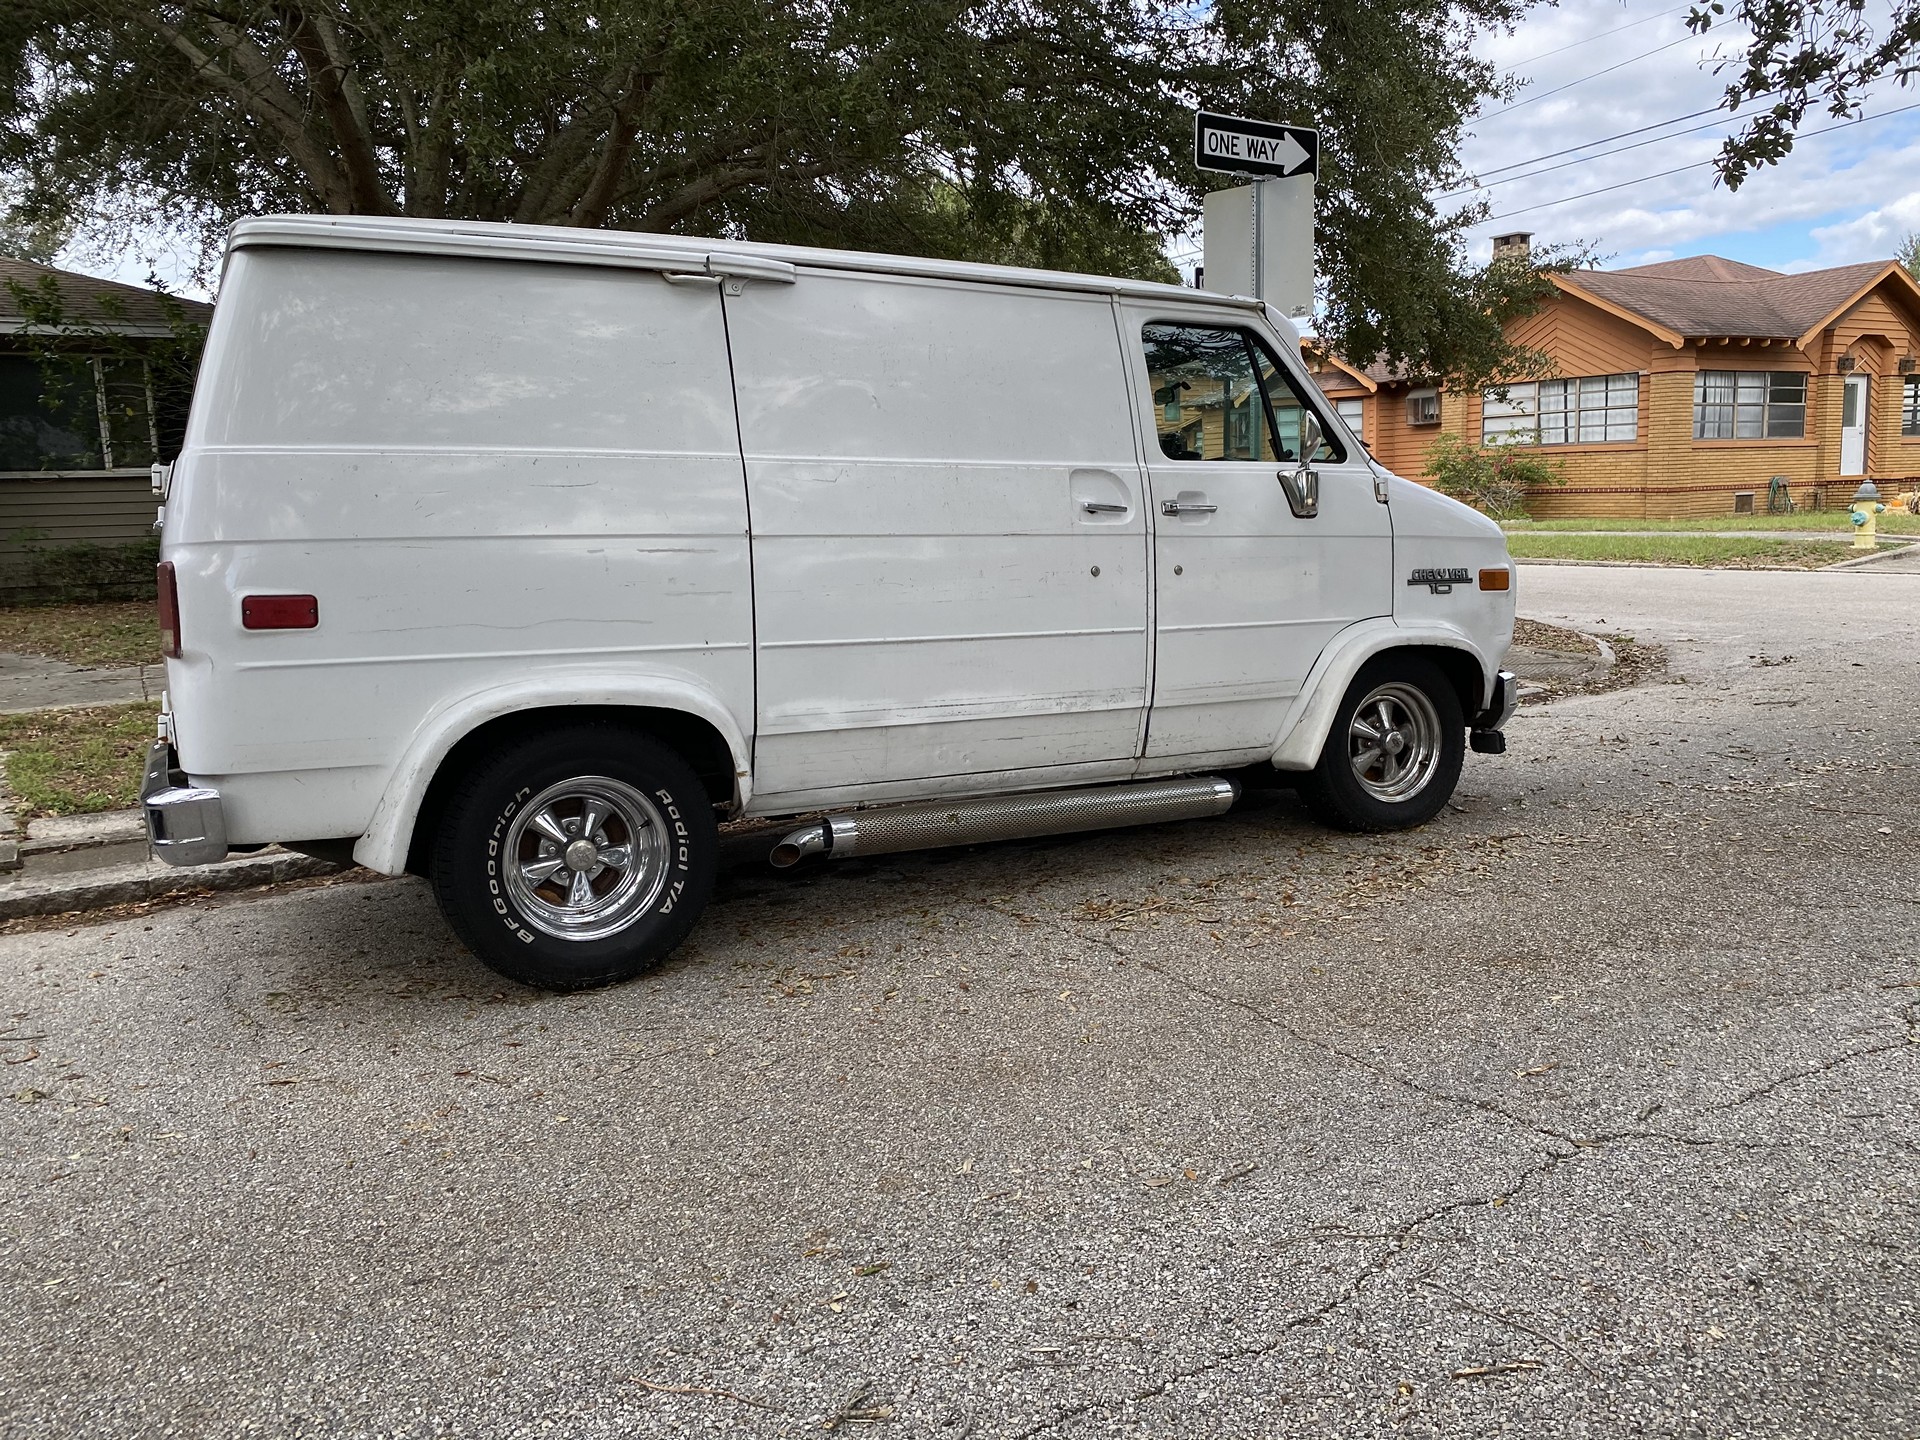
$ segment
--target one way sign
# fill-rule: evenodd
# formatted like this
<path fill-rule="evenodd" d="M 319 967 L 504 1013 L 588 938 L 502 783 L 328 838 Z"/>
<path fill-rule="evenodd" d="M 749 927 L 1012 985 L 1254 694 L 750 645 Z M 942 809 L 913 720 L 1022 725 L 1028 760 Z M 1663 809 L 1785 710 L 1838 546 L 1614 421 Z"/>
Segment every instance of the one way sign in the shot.
<path fill-rule="evenodd" d="M 1200 111 L 1196 114 L 1195 141 L 1196 163 L 1201 169 L 1280 178 L 1317 174 L 1318 134 L 1316 130 Z"/>

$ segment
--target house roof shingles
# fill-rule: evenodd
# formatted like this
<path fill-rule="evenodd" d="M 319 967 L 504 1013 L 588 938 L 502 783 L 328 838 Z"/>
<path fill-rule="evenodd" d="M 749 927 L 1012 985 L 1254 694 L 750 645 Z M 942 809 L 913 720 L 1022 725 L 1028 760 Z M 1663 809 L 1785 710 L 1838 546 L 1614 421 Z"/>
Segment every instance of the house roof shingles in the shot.
<path fill-rule="evenodd" d="M 137 332 L 162 331 L 169 327 L 168 311 L 159 292 L 20 260 L 0 256 L 0 335 L 19 330 L 26 317 L 8 282 L 13 282 L 30 290 L 38 288 L 47 276 L 53 276 L 69 319 L 79 324 L 111 330 L 123 326 Z M 212 307 L 202 302 L 181 299 L 177 302 L 188 321 L 203 324 L 211 317 Z"/>
<path fill-rule="evenodd" d="M 1724 337 L 1796 339 L 1837 311 L 1887 269 L 1888 261 L 1875 261 L 1797 274 L 1784 274 L 1710 255 L 1612 271 L 1574 271 L 1559 277 L 1574 293 L 1585 293 L 1643 317 L 1686 338 Z"/>

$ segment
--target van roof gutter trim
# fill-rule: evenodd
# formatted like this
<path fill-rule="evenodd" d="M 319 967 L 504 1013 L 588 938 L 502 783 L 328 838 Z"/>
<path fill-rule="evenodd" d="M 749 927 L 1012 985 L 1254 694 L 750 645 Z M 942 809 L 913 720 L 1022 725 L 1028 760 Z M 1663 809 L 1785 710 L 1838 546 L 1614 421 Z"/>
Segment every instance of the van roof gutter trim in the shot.
<path fill-rule="evenodd" d="M 851 271 L 1100 293 L 1137 299 L 1211 303 L 1258 311 L 1262 302 L 1147 281 L 949 260 L 623 231 L 592 231 L 569 227 L 378 217 L 287 215 L 241 220 L 232 230 L 227 252 L 262 246 L 372 251 L 698 273 L 748 280 L 793 284 L 803 269 Z"/>

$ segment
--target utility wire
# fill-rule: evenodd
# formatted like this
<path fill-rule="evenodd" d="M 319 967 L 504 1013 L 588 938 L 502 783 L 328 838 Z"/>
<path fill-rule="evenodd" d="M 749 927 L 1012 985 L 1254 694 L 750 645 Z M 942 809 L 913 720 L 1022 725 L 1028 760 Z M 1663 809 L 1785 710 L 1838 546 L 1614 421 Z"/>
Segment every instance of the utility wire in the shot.
<path fill-rule="evenodd" d="M 1484 191 L 1501 184 L 1529 179 L 1603 158 L 1717 128 L 1737 117 L 1729 115 L 1723 119 L 1624 145 L 1520 174 L 1482 182 L 1441 194 L 1434 198 L 1443 199 L 1476 191 Z"/>
<path fill-rule="evenodd" d="M 1488 223 L 1586 198 L 1709 166 L 1717 163 L 1717 159 L 1708 159 L 1567 196 L 1518 208 L 1487 217 L 1482 223 Z M 1846 129 L 1920 109 L 1919 101 L 1880 114 L 1804 132 L 1796 138 L 1803 139 Z"/>
<path fill-rule="evenodd" d="M 1662 45 L 1561 85 L 1531 95 L 1495 110 L 1476 117 L 1476 120 L 1486 120 L 1502 115 L 1573 88 L 1621 69 L 1680 45 L 1694 41 L 1698 38 L 1690 32 Z"/>
<path fill-rule="evenodd" d="M 1544 161 L 1570 155 L 1621 139 L 1643 134 L 1692 119 L 1722 111 L 1726 107 L 1718 105 L 1594 140 L 1501 166 L 1491 167 L 1478 173 L 1485 175 L 1496 175 L 1508 170 L 1518 169 Z M 1464 193 L 1464 189 L 1476 188 L 1465 186 L 1463 190 L 1448 193 Z M 1767 98 L 1755 95 L 1754 99 Z"/>
<path fill-rule="evenodd" d="M 1517 69 L 1627 30 L 1693 9 L 1692 2 L 1670 10 L 1664 11 L 1632 21 L 1514 62 L 1507 69 Z"/>

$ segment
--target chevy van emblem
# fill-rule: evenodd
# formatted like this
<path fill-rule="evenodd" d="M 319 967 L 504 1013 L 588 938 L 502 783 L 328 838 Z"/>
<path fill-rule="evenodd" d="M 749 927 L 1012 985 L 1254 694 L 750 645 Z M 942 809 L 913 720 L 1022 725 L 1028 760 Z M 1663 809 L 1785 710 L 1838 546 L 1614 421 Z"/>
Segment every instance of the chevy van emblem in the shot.
<path fill-rule="evenodd" d="M 1433 594 L 1450 594 L 1455 583 L 1467 583 L 1471 578 L 1469 570 L 1462 568 L 1416 568 L 1411 571 L 1408 581 L 1408 586 L 1427 585 Z"/>

